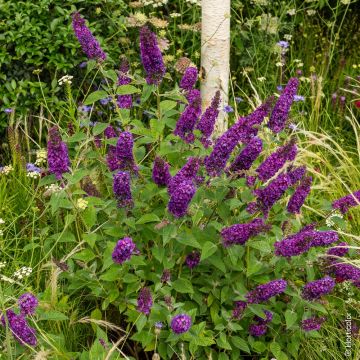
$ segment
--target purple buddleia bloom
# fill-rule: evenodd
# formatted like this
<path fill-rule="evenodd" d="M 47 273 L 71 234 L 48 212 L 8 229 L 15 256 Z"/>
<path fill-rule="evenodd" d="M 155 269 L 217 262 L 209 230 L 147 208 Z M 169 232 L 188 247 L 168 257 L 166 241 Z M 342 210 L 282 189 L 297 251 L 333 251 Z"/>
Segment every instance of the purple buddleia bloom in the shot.
<path fill-rule="evenodd" d="M 178 218 L 183 217 L 187 212 L 188 207 L 196 191 L 196 188 L 192 181 L 186 180 L 179 184 L 178 188 L 171 195 L 170 200 L 168 204 L 168 209 L 170 213 L 174 216 Z"/>
<path fill-rule="evenodd" d="M 337 241 L 338 241 L 338 233 L 334 231 L 314 231 L 313 234 L 313 238 L 311 242 L 311 246 L 327 246 Z"/>
<path fill-rule="evenodd" d="M 255 219 L 250 222 L 243 224 L 236 224 L 229 227 L 224 228 L 221 232 L 221 236 L 223 241 L 223 245 L 226 247 L 237 244 L 243 245 L 246 241 L 255 236 L 263 232 L 269 231 L 272 226 L 265 224 L 263 219 Z"/>
<path fill-rule="evenodd" d="M 246 185 L 250 187 L 253 187 L 254 186 L 256 181 L 256 177 L 254 176 L 247 176 L 246 179 Z"/>
<path fill-rule="evenodd" d="M 235 305 L 232 314 L 232 318 L 234 319 L 239 320 L 241 319 L 244 312 L 247 306 L 247 303 L 243 301 L 236 301 L 234 305 Z"/>
<path fill-rule="evenodd" d="M 146 314 L 144 315 L 149 315 L 153 304 L 153 302 L 150 290 L 146 287 L 145 287 L 140 290 L 140 291 L 137 302 L 137 310 L 140 312 Z"/>
<path fill-rule="evenodd" d="M 299 80 L 296 78 L 291 78 L 283 91 L 280 96 L 274 107 L 273 111 L 272 111 L 268 125 L 271 130 L 275 133 L 278 133 L 284 129 L 286 124 L 290 109 L 297 91 L 299 84 Z"/>
<path fill-rule="evenodd" d="M 115 263 L 120 264 L 121 264 L 130 259 L 133 254 L 137 254 L 139 252 L 138 251 L 135 244 L 131 238 L 130 237 L 126 237 L 118 241 L 112 253 L 112 258 Z"/>
<path fill-rule="evenodd" d="M 322 325 L 326 320 L 326 318 L 325 317 L 321 317 L 317 318 L 318 317 L 313 317 L 303 320 L 301 323 L 301 329 L 307 332 L 310 331 L 319 331 Z"/>
<path fill-rule="evenodd" d="M 246 123 L 245 118 L 240 118 L 237 123 L 236 123 L 221 136 L 217 140 L 213 149 L 213 150 L 209 156 L 205 158 L 205 166 L 207 171 L 210 176 L 219 176 L 224 169 L 231 154 L 240 141 L 244 142 L 248 142 L 253 137 L 257 134 L 257 130 L 247 126 Z"/>
<path fill-rule="evenodd" d="M 131 83 L 131 79 L 127 75 L 129 71 L 130 67 L 128 60 L 126 58 L 122 58 L 119 71 L 118 80 L 118 86 L 127 85 Z M 130 109 L 132 106 L 132 95 L 128 95 L 124 94 L 126 95 L 119 95 L 117 99 L 117 103 L 120 109 Z"/>
<path fill-rule="evenodd" d="M 256 304 L 264 302 L 275 296 L 284 292 L 287 286 L 287 282 L 285 280 L 281 279 L 277 279 L 269 282 L 265 284 L 257 286 L 254 290 L 250 291 L 246 296 L 248 303 L 252 304 Z"/>
<path fill-rule="evenodd" d="M 291 181 L 291 185 L 294 185 L 303 178 L 306 172 L 306 166 L 303 166 L 295 168 L 295 170 L 291 165 L 287 171 L 288 176 L 289 175 Z"/>
<path fill-rule="evenodd" d="M 340 243 L 334 247 L 331 248 L 327 251 L 327 255 L 334 256 L 342 257 L 346 255 L 349 251 L 348 245 L 346 242 L 342 242 Z"/>
<path fill-rule="evenodd" d="M 275 242 L 274 246 L 275 248 L 275 255 L 279 256 L 290 257 L 299 255 L 308 251 L 311 247 L 312 235 L 314 234 L 310 231 L 304 231 L 302 230 L 296 234 L 291 235 L 281 241 Z"/>
<path fill-rule="evenodd" d="M 264 310 L 264 312 L 265 318 L 260 318 L 262 317 L 256 316 L 255 315 L 254 320 L 260 324 L 266 324 L 272 321 L 273 319 L 273 313 L 267 310 Z"/>
<path fill-rule="evenodd" d="M 156 35 L 146 26 L 145 26 L 140 29 L 140 50 L 141 60 L 145 70 L 146 74 L 146 80 L 148 84 L 152 84 L 159 85 L 163 78 L 165 74 L 166 70 L 163 60 L 161 52 L 159 48 Z"/>
<path fill-rule="evenodd" d="M 259 337 L 265 335 L 267 331 L 267 326 L 264 324 L 250 324 L 249 327 L 249 332 L 251 336 L 255 337 Z"/>
<path fill-rule="evenodd" d="M 139 170 L 135 164 L 133 153 L 133 147 L 134 143 L 133 138 L 131 133 L 126 131 L 121 133 L 118 139 L 116 147 L 116 154 L 118 162 L 117 170 L 127 170 L 136 172 Z"/>
<path fill-rule="evenodd" d="M 262 140 L 257 137 L 253 137 L 246 146 L 236 158 L 230 166 L 229 169 L 231 172 L 235 172 L 243 170 L 249 170 L 253 163 L 258 157 L 262 151 Z"/>
<path fill-rule="evenodd" d="M 69 172 L 70 160 L 69 161 L 68 149 L 66 145 L 62 140 L 57 126 L 53 126 L 55 127 L 50 128 L 48 136 L 47 151 L 47 159 L 49 168 L 49 172 L 55 175 L 57 179 L 61 179 L 63 173 Z"/>
<path fill-rule="evenodd" d="M 96 187 L 89 176 L 85 176 L 81 181 L 81 189 L 85 191 L 86 192 L 88 196 L 97 197 L 101 198 L 101 194 Z"/>
<path fill-rule="evenodd" d="M 311 190 L 312 177 L 307 177 L 302 180 L 300 184 L 296 189 L 294 193 L 291 197 L 289 201 L 287 206 L 287 210 L 291 213 L 298 214 L 300 213 L 300 210 L 306 199 Z"/>
<path fill-rule="evenodd" d="M 282 196 L 290 186 L 291 182 L 289 176 L 286 174 L 281 174 L 270 183 L 266 188 L 262 189 L 257 189 L 253 192 L 257 195 L 257 203 L 259 207 L 263 212 L 266 217 L 272 207 Z"/>
<path fill-rule="evenodd" d="M 198 171 L 200 166 L 200 159 L 195 157 L 190 157 L 185 165 L 180 169 L 176 175 L 171 178 L 171 179 L 168 183 L 168 192 L 170 196 L 172 196 L 182 182 L 187 181 L 191 181 L 195 180 Z"/>
<path fill-rule="evenodd" d="M 219 114 L 220 96 L 220 91 L 218 90 L 212 100 L 211 104 L 205 111 L 201 117 L 197 125 L 196 124 L 196 129 L 200 130 L 203 135 L 201 139 L 202 143 L 207 147 L 211 144 L 210 138 L 213 132 L 216 120 Z"/>
<path fill-rule="evenodd" d="M 273 106 L 274 98 L 275 97 L 271 96 L 260 106 L 254 111 L 250 114 L 245 117 L 246 120 L 246 124 L 249 126 L 259 125 L 263 122 L 264 118 L 268 115 Z"/>
<path fill-rule="evenodd" d="M 185 314 L 180 314 L 175 316 L 174 316 L 171 321 L 171 327 L 172 331 L 176 334 L 181 334 L 187 332 L 190 328 L 192 324 L 191 318 L 189 315 Z"/>
<path fill-rule="evenodd" d="M 358 206 L 360 205 L 360 190 L 359 190 L 355 192 L 339 199 L 333 202 L 332 206 L 334 209 L 338 209 L 344 214 L 348 212 L 349 208 L 353 207 Z"/>
<path fill-rule="evenodd" d="M 285 165 L 286 161 L 292 161 L 295 159 L 297 152 L 297 148 L 295 143 L 295 139 L 292 140 L 283 146 L 279 147 L 277 150 L 264 160 L 264 161 L 256 170 L 260 179 L 263 181 L 266 181 L 272 177 Z"/>
<path fill-rule="evenodd" d="M 201 99 L 200 95 L 196 98 L 192 99 L 186 107 L 183 112 L 180 116 L 177 122 L 175 127 L 174 134 L 178 136 L 186 142 L 190 143 L 194 142 L 195 138 L 193 131 L 200 115 L 201 115 Z"/>
<path fill-rule="evenodd" d="M 15 314 L 13 310 L 7 310 L 6 315 L 1 317 L 1 322 L 4 327 L 7 325 L 11 331 L 15 339 L 22 345 L 36 346 L 37 342 L 36 334 L 35 329 L 29 326 L 24 314 L 19 314 L 21 315 Z"/>
<path fill-rule="evenodd" d="M 25 293 L 19 297 L 18 302 L 21 314 L 26 315 L 33 315 L 38 305 L 38 301 L 36 297 L 33 294 L 29 293 Z"/>
<path fill-rule="evenodd" d="M 155 184 L 159 186 L 167 186 L 169 182 L 171 179 L 171 175 L 169 171 L 170 165 L 160 157 L 156 157 L 154 161 L 153 169 L 152 174 L 152 178 Z"/>
<path fill-rule="evenodd" d="M 93 59 L 97 60 L 102 61 L 106 59 L 106 55 L 101 48 L 99 43 L 85 24 L 85 21 L 77 11 L 72 16 L 72 24 L 74 32 L 84 52 L 89 59 Z"/>
<path fill-rule="evenodd" d="M 108 152 L 106 156 L 106 158 L 107 164 L 110 170 L 110 171 L 114 171 L 118 169 L 118 162 L 116 150 L 116 146 L 110 145 L 109 144 Z M 112 126 L 109 126 L 105 129 L 104 134 L 107 139 L 115 138 L 119 136 L 118 135 Z"/>
<path fill-rule="evenodd" d="M 180 82 L 180 88 L 187 91 L 191 90 L 195 85 L 197 81 L 198 77 L 198 71 L 196 67 L 188 67 L 185 72 Z"/>
<path fill-rule="evenodd" d="M 200 90 L 196 89 L 192 89 L 186 93 L 186 98 L 189 104 L 191 104 L 195 101 L 198 101 L 199 98 L 201 98 L 201 94 Z"/>
<path fill-rule="evenodd" d="M 171 281 L 171 273 L 169 269 L 164 269 L 161 277 L 161 281 L 162 283 L 166 283 L 170 281 Z"/>
<path fill-rule="evenodd" d="M 302 298 L 309 301 L 316 300 L 320 298 L 324 295 L 328 294 L 332 291 L 335 286 L 335 282 L 331 277 L 327 276 L 324 277 L 324 278 L 307 283 L 304 287 L 301 294 Z"/>
<path fill-rule="evenodd" d="M 114 128 L 112 126 L 108 126 L 104 131 L 104 134 L 107 139 L 115 138 L 119 136 L 118 135 Z"/>
<path fill-rule="evenodd" d="M 360 268 L 356 267 L 351 264 L 343 263 L 336 263 L 336 262 L 329 268 L 329 272 L 335 276 L 337 282 L 342 282 L 348 280 L 356 281 L 360 280 Z"/>
<path fill-rule="evenodd" d="M 130 207 L 132 207 L 133 203 L 131 191 L 131 182 L 130 173 L 126 172 L 119 171 L 118 173 L 114 174 L 113 179 L 113 191 L 119 208 Z"/>
<path fill-rule="evenodd" d="M 186 257 L 185 262 L 187 266 L 191 269 L 192 269 L 198 265 L 200 261 L 200 255 L 199 251 L 194 250 L 189 254 Z"/>

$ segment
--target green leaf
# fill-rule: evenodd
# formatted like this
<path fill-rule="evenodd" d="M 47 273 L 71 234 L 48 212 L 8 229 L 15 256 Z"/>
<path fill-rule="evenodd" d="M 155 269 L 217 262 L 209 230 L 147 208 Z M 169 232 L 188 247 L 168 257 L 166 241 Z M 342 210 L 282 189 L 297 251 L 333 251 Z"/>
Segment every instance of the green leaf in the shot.
<path fill-rule="evenodd" d="M 217 340 L 217 344 L 220 348 L 228 350 L 232 350 L 232 348 L 230 344 L 227 340 L 226 335 L 224 332 L 222 332 Z"/>
<path fill-rule="evenodd" d="M 217 246 L 216 245 L 209 241 L 208 241 L 202 246 L 201 257 L 200 261 L 202 261 L 214 254 L 217 250 Z"/>
<path fill-rule="evenodd" d="M 261 353 L 265 351 L 266 350 L 266 346 L 263 342 L 259 341 L 256 341 L 251 345 L 253 349 L 257 352 Z"/>
<path fill-rule="evenodd" d="M 233 343 L 235 347 L 250 354 L 251 352 L 247 343 L 244 339 L 241 338 L 236 336 L 232 336 L 231 338 L 231 342 Z"/>
<path fill-rule="evenodd" d="M 90 93 L 86 99 L 85 98 L 84 105 L 89 105 L 94 103 L 99 100 L 106 98 L 108 95 L 106 91 L 102 90 L 97 90 L 97 91 Z"/>
<path fill-rule="evenodd" d="M 161 102 L 160 105 L 161 112 L 163 113 L 172 109 L 176 107 L 177 103 L 177 102 L 169 100 L 165 100 Z"/>
<path fill-rule="evenodd" d="M 113 281 L 118 280 L 120 279 L 121 269 L 120 267 L 116 265 L 112 265 L 105 273 L 100 276 L 100 279 L 104 281 Z"/>
<path fill-rule="evenodd" d="M 94 259 L 95 257 L 95 256 L 91 249 L 85 249 L 80 252 L 73 255 L 72 258 L 75 259 L 86 262 L 88 262 Z"/>
<path fill-rule="evenodd" d="M 189 293 L 193 294 L 194 292 L 191 282 L 189 280 L 181 278 L 179 278 L 172 283 L 173 288 L 178 292 L 183 293 Z"/>
<path fill-rule="evenodd" d="M 281 347 L 278 343 L 274 342 L 270 344 L 270 349 L 277 360 L 288 360 L 288 359 L 287 355 L 283 352 L 281 351 Z"/>
<path fill-rule="evenodd" d="M 128 95 L 136 93 L 140 93 L 140 89 L 139 89 L 132 85 L 121 85 L 121 86 L 117 88 L 116 94 L 121 95 Z"/>
<path fill-rule="evenodd" d="M 68 317 L 64 314 L 58 311 L 54 310 L 49 310 L 41 314 L 39 320 L 48 320 L 61 321 L 68 320 Z"/>
<path fill-rule="evenodd" d="M 287 329 L 291 328 L 294 323 L 296 322 L 297 318 L 297 314 L 294 312 L 290 310 L 286 310 L 285 313 L 285 317 Z"/>
<path fill-rule="evenodd" d="M 215 344 L 215 342 L 213 338 L 206 337 L 202 336 L 196 336 L 193 341 L 196 345 L 201 346 L 206 346 L 204 347 L 210 346 L 214 344 Z"/>
<path fill-rule="evenodd" d="M 96 123 L 93 129 L 93 135 L 96 136 L 103 133 L 105 129 L 109 126 L 107 123 Z"/>
<path fill-rule="evenodd" d="M 83 141 L 87 139 L 87 137 L 86 133 L 82 132 L 78 132 L 76 133 L 69 138 L 67 140 L 68 143 L 79 142 Z"/>
<path fill-rule="evenodd" d="M 82 217 L 84 221 L 85 224 L 90 228 L 95 225 L 97 219 L 96 214 L 96 209 L 92 206 L 88 206 L 82 213 Z"/>
<path fill-rule="evenodd" d="M 154 222 L 159 222 L 160 220 L 160 219 L 157 215 L 153 214 L 146 214 L 142 216 L 141 216 L 139 220 L 135 222 L 137 223 L 135 224 L 144 224 Z"/>

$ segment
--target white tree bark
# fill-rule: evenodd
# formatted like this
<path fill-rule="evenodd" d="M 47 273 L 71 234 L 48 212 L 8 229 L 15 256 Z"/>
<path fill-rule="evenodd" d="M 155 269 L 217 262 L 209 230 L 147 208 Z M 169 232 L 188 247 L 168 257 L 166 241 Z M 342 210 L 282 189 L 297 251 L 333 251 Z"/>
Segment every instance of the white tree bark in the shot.
<path fill-rule="evenodd" d="M 218 134 L 224 132 L 227 128 L 227 114 L 223 111 L 224 105 L 228 104 L 228 96 L 230 63 L 230 0 L 202 0 L 202 28 L 201 51 L 201 60 L 203 80 L 201 87 L 202 102 L 204 110 L 210 103 L 212 98 L 218 89 L 221 93 L 221 108 L 215 130 Z"/>

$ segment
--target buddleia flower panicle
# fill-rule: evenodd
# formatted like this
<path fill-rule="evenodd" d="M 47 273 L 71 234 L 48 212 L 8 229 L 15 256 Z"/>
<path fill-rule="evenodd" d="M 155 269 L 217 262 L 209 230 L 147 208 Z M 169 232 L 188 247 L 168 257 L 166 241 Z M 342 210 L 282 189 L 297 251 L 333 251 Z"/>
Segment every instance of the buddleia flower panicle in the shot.
<path fill-rule="evenodd" d="M 70 162 L 68 153 L 68 149 L 66 145 L 62 140 L 57 126 L 53 126 L 55 127 L 50 128 L 48 136 L 47 151 L 47 159 L 49 168 L 49 172 L 55 175 L 57 179 L 61 179 L 63 174 L 69 172 Z"/>
<path fill-rule="evenodd" d="M 195 268 L 199 263 L 200 261 L 200 252 L 195 250 L 193 251 L 187 255 L 185 260 L 185 264 L 191 269 Z"/>
<path fill-rule="evenodd" d="M 274 101 L 274 96 L 271 96 L 261 105 L 254 111 L 250 114 L 245 117 L 246 124 L 251 127 L 255 126 L 256 125 L 260 125 L 268 115 L 272 108 Z"/>
<path fill-rule="evenodd" d="M 120 264 L 121 264 L 130 259 L 132 255 L 136 254 L 139 252 L 138 251 L 135 244 L 132 239 L 133 238 L 127 237 L 124 238 L 119 240 L 116 245 L 112 253 L 112 258 L 115 263 Z"/>
<path fill-rule="evenodd" d="M 127 85 L 131 83 L 131 79 L 128 75 L 129 69 L 130 71 L 130 66 L 128 61 L 124 56 L 121 61 L 118 78 L 118 86 Z M 132 106 L 132 95 L 128 94 L 124 94 L 126 95 L 119 95 L 117 99 L 117 103 L 120 109 L 130 109 Z"/>
<path fill-rule="evenodd" d="M 178 136 L 183 140 L 188 143 L 194 142 L 195 138 L 193 131 L 200 115 L 201 115 L 201 99 L 200 92 L 198 97 L 193 99 L 186 107 L 180 116 L 177 122 L 175 127 L 174 134 Z"/>
<path fill-rule="evenodd" d="M 18 302 L 21 314 L 26 315 L 33 315 L 38 305 L 38 301 L 36 297 L 33 294 L 29 293 L 24 293 L 19 297 Z"/>
<path fill-rule="evenodd" d="M 140 291 L 137 302 L 137 310 L 140 312 L 146 314 L 144 315 L 149 315 L 153 304 L 153 302 L 150 290 L 146 287 L 145 287 L 140 290 Z"/>
<path fill-rule="evenodd" d="M 287 174 L 289 175 L 291 183 L 291 185 L 294 185 L 303 178 L 306 172 L 306 166 L 295 167 L 291 166 L 287 169 Z"/>
<path fill-rule="evenodd" d="M 72 16 L 72 24 L 74 32 L 84 52 L 89 59 L 94 59 L 100 61 L 106 60 L 106 54 L 101 48 L 99 43 L 85 24 L 85 21 L 77 11 Z"/>
<path fill-rule="evenodd" d="M 198 71 L 196 67 L 193 67 L 191 66 L 186 69 L 184 74 L 180 82 L 180 88 L 187 91 L 191 90 L 195 85 L 197 81 L 198 77 Z"/>
<path fill-rule="evenodd" d="M 131 191 L 131 180 L 129 172 L 125 172 L 120 171 L 114 175 L 113 178 L 113 190 L 116 201 L 117 199 L 117 204 L 119 208 L 132 207 L 133 205 L 133 201 Z"/>
<path fill-rule="evenodd" d="M 187 161 L 185 165 L 180 169 L 176 175 L 174 175 L 168 183 L 168 192 L 170 196 L 172 196 L 182 182 L 189 180 L 190 181 L 195 181 L 200 165 L 200 159 L 196 157 L 190 157 Z"/>
<path fill-rule="evenodd" d="M 332 256 L 342 257 L 346 255 L 349 251 L 348 245 L 346 242 L 342 242 L 340 243 L 334 247 L 330 248 L 327 252 L 327 255 Z"/>
<path fill-rule="evenodd" d="M 37 342 L 36 333 L 35 329 L 29 326 L 24 314 L 17 314 L 12 310 L 7 310 L 5 315 L 1 316 L 1 323 L 5 328 L 6 324 L 11 331 L 15 339 L 22 345 L 36 346 Z"/>
<path fill-rule="evenodd" d="M 226 247 L 237 244 L 243 245 L 246 241 L 255 236 L 259 234 L 270 230 L 271 226 L 265 224 L 263 219 L 253 219 L 250 223 L 240 224 L 235 224 L 229 227 L 224 228 L 221 232 L 221 236 L 223 241 L 223 245 Z"/>
<path fill-rule="evenodd" d="M 218 90 L 213 98 L 209 107 L 204 112 L 196 126 L 196 129 L 200 130 L 202 133 L 201 141 L 205 147 L 207 147 L 212 144 L 210 138 L 214 130 L 216 120 L 219 114 L 220 96 L 220 91 Z"/>
<path fill-rule="evenodd" d="M 180 314 L 175 316 L 174 316 L 171 321 L 171 327 L 172 331 L 176 334 L 181 334 L 187 332 L 190 328 L 192 324 L 192 321 L 190 316 L 186 314 Z"/>
<path fill-rule="evenodd" d="M 171 281 L 171 273 L 169 269 L 164 269 L 161 277 L 161 281 L 162 283 L 166 283 L 170 281 Z"/>
<path fill-rule="evenodd" d="M 322 325 L 326 320 L 326 318 L 324 317 L 312 317 L 307 319 L 306 319 L 301 322 L 301 329 L 307 332 L 312 331 L 319 331 Z"/>
<path fill-rule="evenodd" d="M 263 148 L 261 139 L 257 137 L 253 137 L 241 152 L 230 165 L 229 170 L 231 172 L 236 172 L 244 170 L 249 170 L 254 162 L 258 157 L 261 153 Z"/>
<path fill-rule="evenodd" d="M 168 209 L 170 213 L 174 216 L 178 218 L 185 216 L 187 212 L 190 203 L 196 191 L 196 188 L 192 181 L 186 180 L 180 183 L 178 188 L 171 195 L 170 200 L 168 204 Z"/>
<path fill-rule="evenodd" d="M 140 50 L 141 60 L 145 70 L 146 74 L 146 80 L 148 84 L 159 85 L 164 77 L 166 70 L 161 52 L 158 44 L 156 35 L 146 26 L 145 26 L 140 29 Z"/>
<path fill-rule="evenodd" d="M 116 156 L 118 161 L 118 165 L 117 170 L 125 170 L 132 171 L 136 173 L 138 170 L 137 164 L 136 166 L 133 153 L 133 149 L 134 143 L 132 134 L 126 131 L 121 133 L 118 139 L 116 146 Z"/>
<path fill-rule="evenodd" d="M 267 330 L 267 326 L 264 324 L 250 324 L 249 327 L 249 334 L 254 337 L 260 337 L 266 334 Z"/>
<path fill-rule="evenodd" d="M 107 164 L 110 171 L 114 171 L 118 169 L 118 163 L 116 147 L 117 146 L 109 145 L 108 150 L 106 157 Z M 112 126 L 109 126 L 105 129 L 104 134 L 107 139 L 115 138 L 119 136 L 118 135 Z"/>
<path fill-rule="evenodd" d="M 343 214 L 347 213 L 350 208 L 352 207 L 359 206 L 360 204 L 360 190 L 359 190 L 355 192 L 339 199 L 333 202 L 332 207 L 335 209 L 339 209 Z"/>
<path fill-rule="evenodd" d="M 351 264 L 338 262 L 334 261 L 331 265 L 328 269 L 327 269 L 329 273 L 335 277 L 337 282 L 342 282 L 347 280 L 352 281 L 359 281 L 360 279 L 360 269 Z"/>
<path fill-rule="evenodd" d="M 159 157 L 156 157 L 154 161 L 153 169 L 152 174 L 152 178 L 155 184 L 159 186 L 167 186 L 171 179 L 171 175 L 169 170 L 170 166 L 166 161 Z"/>
<path fill-rule="evenodd" d="M 295 159 L 297 152 L 297 148 L 295 143 L 295 139 L 291 139 L 290 142 L 285 145 L 278 148 L 277 150 L 264 160 L 264 161 L 256 170 L 260 179 L 263 181 L 267 181 L 272 177 L 285 165 L 286 161 L 292 161 Z"/>
<path fill-rule="evenodd" d="M 273 319 L 273 313 L 267 310 L 264 310 L 264 312 L 265 318 L 259 317 L 261 316 L 256 316 L 254 317 L 254 321 L 258 322 L 260 324 L 266 324 L 270 323 Z"/>
<path fill-rule="evenodd" d="M 325 295 L 329 294 L 333 289 L 335 286 L 335 282 L 331 277 L 327 276 L 324 277 L 324 278 L 307 283 L 304 287 L 301 294 L 302 298 L 309 301 L 316 300 L 320 298 Z"/>
<path fill-rule="evenodd" d="M 269 282 L 265 284 L 257 286 L 254 290 L 250 291 L 246 296 L 247 302 L 251 304 L 257 304 L 265 302 L 270 299 L 270 298 L 282 293 L 286 290 L 287 284 L 286 280 L 281 279 L 277 279 Z"/>
<path fill-rule="evenodd" d="M 238 320 L 240 320 L 242 317 L 245 310 L 247 306 L 247 303 L 244 301 L 236 301 L 234 304 L 234 308 L 232 314 L 232 318 Z"/>
<path fill-rule="evenodd" d="M 278 133 L 284 129 L 286 125 L 286 122 L 288 118 L 291 106 L 294 100 L 294 96 L 296 95 L 299 84 L 299 80 L 296 78 L 291 78 L 283 91 L 280 96 L 274 107 L 273 111 L 272 111 L 268 125 L 271 130 L 275 133 Z"/>
<path fill-rule="evenodd" d="M 289 201 L 287 206 L 287 210 L 291 213 L 295 214 L 299 214 L 301 210 L 301 208 L 310 192 L 311 191 L 312 177 L 307 177 L 302 180 L 300 184 L 296 189 L 294 193 L 291 197 Z"/>

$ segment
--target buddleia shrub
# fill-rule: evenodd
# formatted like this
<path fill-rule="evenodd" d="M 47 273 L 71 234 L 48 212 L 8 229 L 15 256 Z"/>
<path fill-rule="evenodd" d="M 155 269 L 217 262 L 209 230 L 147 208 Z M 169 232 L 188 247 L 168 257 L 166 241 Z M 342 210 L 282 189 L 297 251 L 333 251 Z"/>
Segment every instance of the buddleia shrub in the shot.
<path fill-rule="evenodd" d="M 72 20 L 75 33 L 94 70 L 104 77 L 101 88 L 83 98 L 89 109 L 86 116 L 75 117 L 65 129 L 52 124 L 48 136 L 48 165 L 38 186 L 45 186 L 51 212 L 63 226 L 50 238 L 76 245 L 61 260 L 59 280 L 64 284 L 64 292 L 75 298 L 82 297 L 85 311 L 93 320 L 93 343 L 88 355 L 106 356 L 113 342 L 130 356 L 143 358 L 146 351 L 155 358 L 237 359 L 247 356 L 283 359 L 298 357 L 300 342 L 317 335 L 329 315 L 336 313 L 343 304 L 336 283 L 347 281 L 357 292 L 360 270 L 351 264 L 354 254 L 336 231 L 330 228 L 336 222 L 341 228 L 341 216 L 360 201 L 358 192 L 336 201 L 327 208 L 332 224 L 311 212 L 301 217 L 303 203 L 312 203 L 311 192 L 312 178 L 298 158 L 296 125 L 291 122 L 291 107 L 300 82 L 292 77 L 283 91 L 267 99 L 249 114 L 242 114 L 224 134 L 213 133 L 219 112 L 220 92 L 215 93 L 212 103 L 202 112 L 196 67 L 187 68 L 178 83 L 168 76 L 155 35 L 147 25 L 139 30 L 140 54 L 144 77 L 135 74 L 124 58 L 116 70 L 107 61 L 107 56 L 89 30 L 80 14 L 74 14 Z M 114 109 L 110 121 L 98 121 L 90 116 L 105 96 Z M 163 82 L 174 82 L 174 91 L 162 93 Z M 72 89 L 71 79 L 63 81 L 70 102 Z M 109 323 L 122 329 L 114 333 Z"/>

